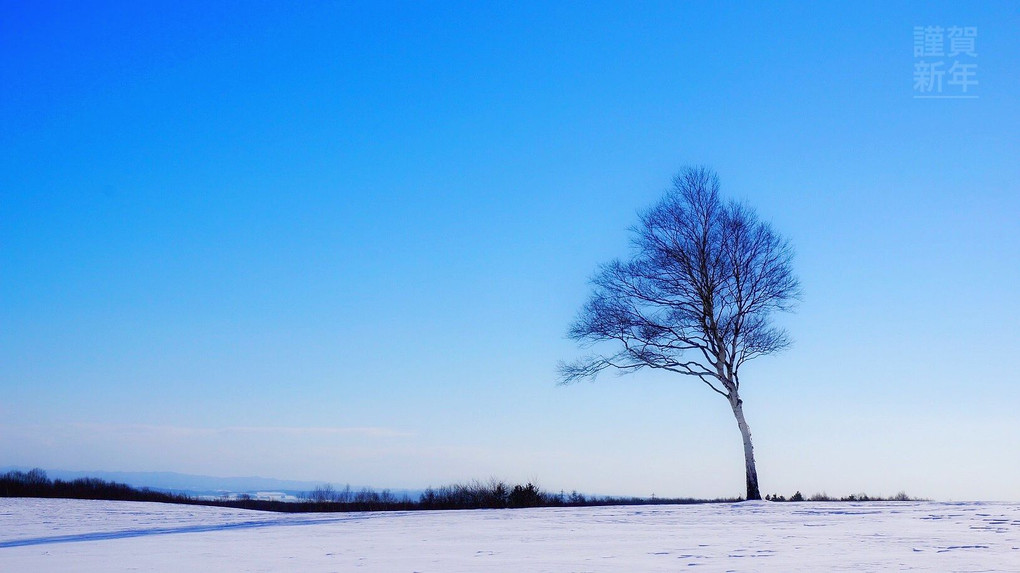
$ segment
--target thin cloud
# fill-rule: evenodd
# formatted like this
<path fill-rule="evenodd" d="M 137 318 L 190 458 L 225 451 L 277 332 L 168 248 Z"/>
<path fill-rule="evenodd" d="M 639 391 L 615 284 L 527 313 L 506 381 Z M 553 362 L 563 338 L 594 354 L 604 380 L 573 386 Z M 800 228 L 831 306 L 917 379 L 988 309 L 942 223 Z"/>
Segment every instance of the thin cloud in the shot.
<path fill-rule="evenodd" d="M 108 434 L 142 436 L 157 436 L 177 438 L 241 436 L 268 436 L 317 437 L 344 436 L 367 438 L 400 438 L 413 437 L 415 433 L 394 428 L 361 426 L 349 427 L 258 426 L 198 427 L 163 425 L 135 424 L 76 423 L 62 424 L 62 428 L 22 426 L 23 430 L 53 432 L 55 429 L 77 434 Z"/>

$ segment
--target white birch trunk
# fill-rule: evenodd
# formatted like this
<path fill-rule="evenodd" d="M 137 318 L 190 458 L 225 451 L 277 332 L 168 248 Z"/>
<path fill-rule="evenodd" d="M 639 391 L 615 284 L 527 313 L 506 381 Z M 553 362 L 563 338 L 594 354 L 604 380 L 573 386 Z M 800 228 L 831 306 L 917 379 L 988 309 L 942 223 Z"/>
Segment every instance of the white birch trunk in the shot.
<path fill-rule="evenodd" d="M 750 431 L 742 410 L 742 401 L 734 390 L 731 394 L 730 403 L 737 422 L 742 437 L 743 443 L 745 461 L 746 483 L 746 500 L 759 500 L 761 499 Z"/>

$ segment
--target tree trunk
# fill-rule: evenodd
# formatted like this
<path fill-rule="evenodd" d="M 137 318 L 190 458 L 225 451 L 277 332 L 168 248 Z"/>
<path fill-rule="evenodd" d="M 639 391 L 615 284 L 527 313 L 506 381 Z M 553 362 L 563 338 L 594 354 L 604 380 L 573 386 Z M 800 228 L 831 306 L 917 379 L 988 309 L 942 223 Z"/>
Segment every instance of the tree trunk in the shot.
<path fill-rule="evenodd" d="M 746 500 L 760 500 L 761 498 L 755 464 L 751 434 L 742 410 L 742 401 L 737 394 L 733 392 L 730 402 L 734 414 L 736 418 L 743 442 L 746 476 Z"/>

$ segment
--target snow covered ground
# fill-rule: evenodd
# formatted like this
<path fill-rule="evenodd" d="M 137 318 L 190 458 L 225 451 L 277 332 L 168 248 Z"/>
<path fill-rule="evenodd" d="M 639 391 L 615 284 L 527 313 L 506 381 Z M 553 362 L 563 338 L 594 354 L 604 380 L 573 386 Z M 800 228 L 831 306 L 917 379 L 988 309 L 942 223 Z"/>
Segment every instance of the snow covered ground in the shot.
<path fill-rule="evenodd" d="M 0 572 L 102 571 L 343 571 L 352 570 L 409 572 L 512 571 L 679 571 L 683 570 L 720 571 L 1020 571 L 1020 504 L 903 502 L 891 503 L 745 503 L 728 505 L 615 507 L 344 514 L 279 514 L 208 507 L 129 502 L 28 499 L 0 499 Z"/>

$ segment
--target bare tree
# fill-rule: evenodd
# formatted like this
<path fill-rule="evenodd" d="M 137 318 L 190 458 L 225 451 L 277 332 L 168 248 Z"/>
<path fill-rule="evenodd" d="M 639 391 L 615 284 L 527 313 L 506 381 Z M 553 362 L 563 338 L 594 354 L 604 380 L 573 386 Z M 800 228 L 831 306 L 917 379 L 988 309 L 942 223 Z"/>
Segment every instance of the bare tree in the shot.
<path fill-rule="evenodd" d="M 560 363 L 561 384 L 592 378 L 607 368 L 629 373 L 644 368 L 655 368 L 695 377 L 729 402 L 742 437 L 745 458 L 747 499 L 761 499 L 750 431 L 743 412 L 739 374 L 740 367 L 750 359 L 780 351 L 791 343 L 784 330 L 771 324 L 770 317 L 775 311 L 789 311 L 799 296 L 799 283 L 792 271 L 792 247 L 746 205 L 720 199 L 718 177 L 706 168 L 688 168 L 673 178 L 673 186 L 658 204 L 641 215 L 639 224 L 632 228 L 634 256 L 628 261 L 615 260 L 600 267 L 592 281 L 594 291 L 569 331 L 569 336 L 588 348 L 600 342 L 612 342 L 615 350 L 609 354 L 593 354 L 572 363 Z"/>

